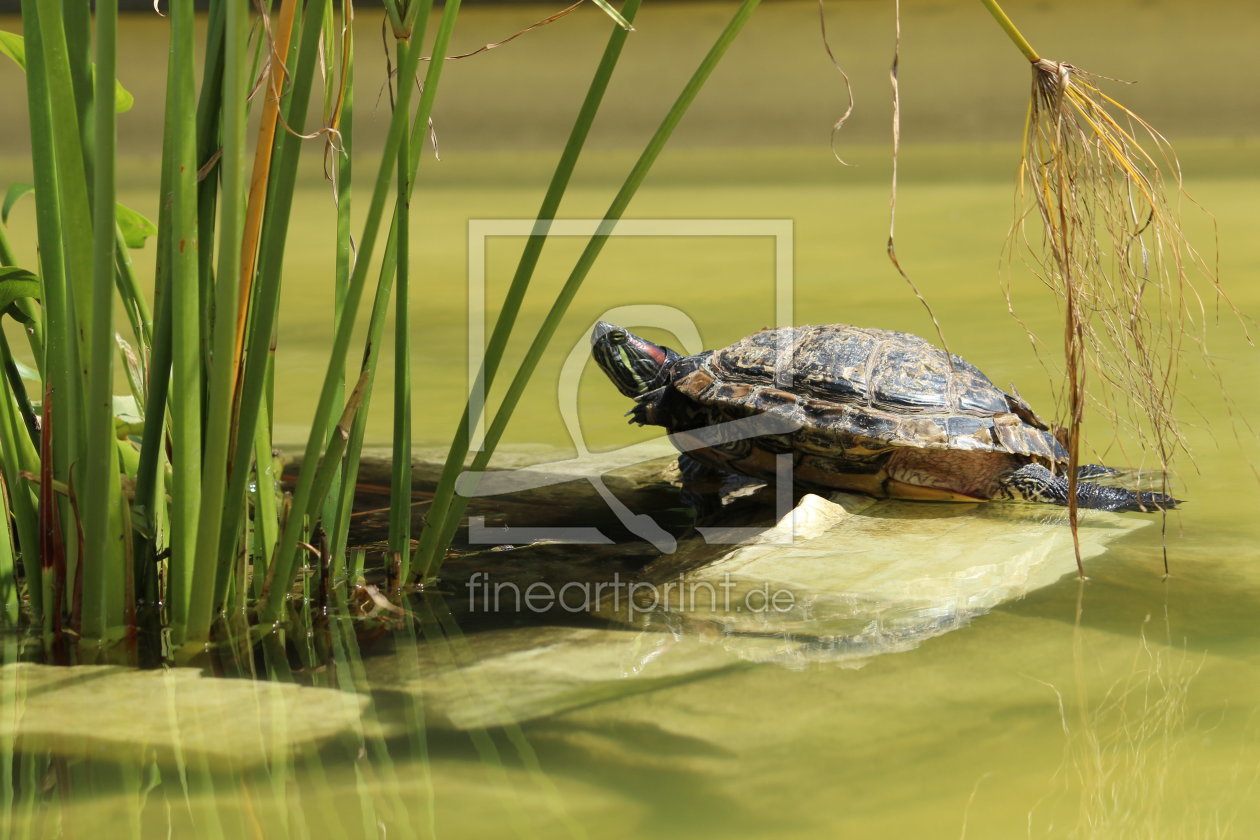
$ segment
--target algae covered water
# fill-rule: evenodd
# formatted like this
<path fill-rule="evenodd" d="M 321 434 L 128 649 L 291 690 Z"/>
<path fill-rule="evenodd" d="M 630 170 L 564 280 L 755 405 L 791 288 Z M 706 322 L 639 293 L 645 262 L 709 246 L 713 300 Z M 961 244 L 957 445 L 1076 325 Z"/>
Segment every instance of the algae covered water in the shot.
<path fill-rule="evenodd" d="M 721 631 L 628 632 L 595 615 L 470 611 L 467 589 L 457 584 L 416 605 L 413 623 L 382 619 L 375 639 L 357 638 L 340 626 L 267 659 L 256 682 L 183 671 L 137 673 L 109 666 L 38 677 L 7 639 L 0 727 L 7 827 L 12 836 L 418 836 L 781 837 L 1248 837 L 1260 830 L 1260 633 L 1258 357 L 1243 334 L 1260 307 L 1254 197 L 1260 189 L 1257 60 L 1247 38 L 1260 21 L 1250 4 L 1166 2 L 1051 3 L 1011 11 L 1033 39 L 1062 58 L 1109 76 L 1140 80 L 1119 97 L 1167 134 L 1181 152 L 1187 190 L 1212 216 L 1184 201 L 1190 238 L 1208 255 L 1245 324 L 1206 300 L 1207 346 L 1219 377 L 1188 352 L 1179 386 L 1192 457 L 1177 462 L 1173 491 L 1188 503 L 1165 521 L 1116 535 L 1090 560 L 1085 584 L 1068 573 L 904 649 L 850 657 L 732 654 Z M 508 436 L 514 452 L 607 453 L 654 436 L 624 423 L 626 402 L 582 355 L 591 322 L 631 306 L 656 339 L 718 347 L 771 323 L 785 306 L 795 323 L 843 322 L 934 335 L 933 323 L 887 262 L 889 5 L 872 1 L 828 4 L 833 46 L 855 79 L 859 108 L 837 147 L 852 167 L 834 161 L 827 136 L 843 105 L 842 88 L 820 46 L 814 5 L 787 1 L 761 8 L 631 208 L 639 233 L 613 239 L 581 292 Z M 976 4 L 904 3 L 902 172 L 897 228 L 900 259 L 932 304 L 952 349 L 1047 414 L 1055 410 L 1046 367 L 1058 358 L 1061 313 L 1019 258 L 1004 259 L 1028 69 Z M 591 8 L 452 68 L 434 119 L 442 160 L 425 159 L 414 209 L 417 440 L 438 446 L 450 437 L 468 380 L 469 339 L 506 286 L 584 77 L 564 69 L 597 56 L 605 23 Z M 575 223 L 599 216 L 647 133 L 729 12 L 712 4 L 666 4 L 643 10 L 639 30 L 671 35 L 631 47 L 563 211 Z M 277 436 L 301 442 L 327 348 L 331 199 L 312 161 L 287 270 L 309 279 L 284 301 L 278 348 Z M 124 19 L 122 78 L 136 94 L 123 203 L 154 213 L 156 176 L 146 156 L 163 90 L 160 20 Z M 492 42 L 555 9 L 517 5 L 466 10 L 461 48 Z M 548 244 L 524 318 L 535 324 L 584 242 L 577 234 Z M 1091 456 L 1125 467 L 1150 467 L 1125 437 L 1087 423 Z M 19 124 L 0 137 L 0 174 L 6 183 L 29 180 Z M 466 567 L 529 574 L 530 555 L 489 552 Z M 366 145 L 380 82 L 365 73 L 358 95 Z M 21 113 L 17 71 L 0 64 L 4 113 Z M 1024 321 L 1045 340 L 1037 353 L 1007 309 L 1005 282 Z M 388 382 L 378 382 L 376 439 L 389 432 Z M 8 230 L 18 249 L 34 215 L 18 203 Z M 653 558 L 643 543 L 627 543 L 622 562 L 637 569 Z M 548 505 L 516 508 L 510 524 L 529 525 Z M 548 559 L 591 575 L 589 563 L 568 555 Z M 646 503 L 671 506 L 660 486 Z M 967 549 L 965 526 L 950 547 Z"/>

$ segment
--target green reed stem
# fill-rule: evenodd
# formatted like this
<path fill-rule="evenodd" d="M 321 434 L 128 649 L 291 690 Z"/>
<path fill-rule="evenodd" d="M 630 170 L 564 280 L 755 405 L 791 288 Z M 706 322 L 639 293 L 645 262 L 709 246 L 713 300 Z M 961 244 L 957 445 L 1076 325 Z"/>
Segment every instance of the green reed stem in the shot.
<path fill-rule="evenodd" d="M 613 230 L 675 129 L 721 59 L 759 4 L 759 0 L 745 0 L 741 5 L 686 84 L 612 201 L 599 226 L 576 263 L 524 357 L 487 432 L 482 448 L 474 457 L 471 468 L 474 472 L 483 469 L 490 459 L 531 376 L 573 299 Z M 440 563 L 440 553 L 451 543 L 469 497 L 453 497 L 453 478 L 443 497 L 435 497 L 433 505 L 436 522 L 432 520 L 418 551 L 417 573 L 425 578 L 434 574 Z"/>
<path fill-rule="evenodd" d="M 18 411 L 27 434 L 29 442 L 33 445 L 37 443 L 39 438 L 38 420 L 22 377 L 12 353 L 6 334 L 0 331 L 0 365 L 3 369 L 4 377 L 8 382 L 10 391 L 17 404 Z M 33 468 L 39 470 L 37 464 Z"/>
<path fill-rule="evenodd" d="M 38 454 L 26 428 L 15 410 L 15 404 L 8 394 L 0 390 L 0 450 L 6 455 L 0 462 L 4 487 L 0 489 L 0 496 L 4 497 L 2 514 L 5 518 L 3 539 L 9 540 L 7 523 L 13 521 L 19 545 L 24 546 L 24 569 L 27 589 L 30 594 L 32 615 L 37 617 L 42 614 L 42 568 L 35 551 L 25 548 L 39 545 L 36 504 L 28 482 L 21 475 L 22 471 L 38 473 Z M 16 562 L 6 562 L 0 570 L 0 588 L 12 585 L 17 592 L 18 580 Z"/>
<path fill-rule="evenodd" d="M 248 41 L 249 7 L 247 0 L 224 0 L 226 17 L 223 92 L 221 99 L 223 153 L 220 164 L 222 196 L 212 332 L 212 357 L 206 406 L 201 496 L 187 626 L 174 628 L 179 641 L 208 641 L 215 602 L 215 586 L 227 477 L 229 448 L 235 423 L 233 407 L 235 371 L 233 359 L 237 310 L 246 176 L 246 102 L 250 81 L 245 72 Z"/>
<path fill-rule="evenodd" d="M 74 93 L 73 102 L 78 118 L 77 126 L 81 134 L 77 139 L 90 175 L 91 162 L 93 153 L 92 112 L 94 89 L 91 70 L 91 3 L 64 3 L 62 12 L 69 71 Z"/>
<path fill-rule="evenodd" d="M 396 267 L 401 264 L 398 254 L 400 227 L 397 214 L 391 227 L 381 265 L 377 289 L 368 328 L 361 370 L 368 372 L 362 406 L 354 421 L 348 442 L 337 518 L 331 530 L 331 545 L 335 557 L 344 552 L 355 483 L 364 440 L 368 412 L 375 380 L 377 347 L 379 347 Z M 409 570 L 411 555 L 409 548 L 411 510 L 410 439 L 406 445 L 394 445 L 391 479 L 390 545 L 399 545 L 401 571 L 405 577 Z M 423 95 L 409 133 L 410 138 L 427 136 L 428 118 L 439 81 L 443 62 L 431 62 L 423 88 L 431 92 L 426 100 Z M 423 140 L 409 144 L 405 161 L 409 175 L 404 194 L 408 203 L 415 184 L 415 176 L 424 148 Z M 456 9 L 451 8 L 443 18 L 433 49 L 434 55 L 443 55 L 449 45 Z M 423 39 L 423 20 L 412 38 Z M 405 158 L 400 153 L 400 166 Z"/>
<path fill-rule="evenodd" d="M 556 215 L 629 33 L 620 26 L 614 26 L 538 211 L 534 233 L 527 240 L 488 343 L 480 369 L 447 455 L 418 549 L 419 562 L 427 568 L 435 563 L 436 554 L 448 545 L 440 540 L 456 481 L 469 451 L 472 429 L 479 423 L 484 411 L 484 398 L 493 382 L 543 248 L 552 222 Z M 642 0 L 628 0 L 622 10 L 623 18 L 632 23 Z"/>
<path fill-rule="evenodd" d="M 391 120 L 350 283 L 346 291 L 345 307 L 335 332 L 330 357 L 297 483 L 293 491 L 292 514 L 286 522 L 275 558 L 271 585 L 261 601 L 260 621 L 270 624 L 279 618 L 295 571 L 297 544 L 305 528 L 303 514 L 310 506 L 315 476 L 326 433 L 334 408 L 333 400 L 341 380 L 354 324 L 379 230 L 402 132 L 409 114 L 412 86 L 409 82 L 414 76 L 420 59 L 421 45 L 414 38 L 400 61 L 398 78 L 409 83 L 399 84 L 397 105 Z M 408 9 L 408 23 L 414 23 L 415 15 L 423 9 L 427 15 L 428 2 L 415 2 Z"/>
<path fill-rule="evenodd" d="M 425 136 L 441 73 L 440 62 L 431 62 L 413 122 L 400 139 L 398 158 L 399 172 L 395 211 L 381 265 L 377 289 L 368 328 L 361 371 L 362 403 L 350 427 L 335 519 L 329 532 L 334 556 L 344 550 L 349 516 L 365 433 L 368 410 L 374 385 L 378 353 L 394 275 L 406 280 L 406 259 L 399 256 L 407 241 L 407 211 L 424 142 L 412 143 L 412 138 Z M 391 550 L 400 554 L 404 575 L 410 560 L 411 470 L 411 424 L 409 370 L 409 307 L 406 294 L 400 294 L 396 302 L 395 389 L 395 430 L 391 472 L 391 505 L 389 538 Z M 455 4 L 446 6 L 433 49 L 435 54 L 445 54 L 459 7 Z M 425 22 L 422 18 L 413 31 L 412 40 L 423 41 Z M 407 393 L 399 396 L 400 386 Z M 400 356 L 403 373 L 399 374 Z"/>
<path fill-rule="evenodd" d="M 403 41 L 412 37 L 411 24 L 403 21 L 403 13 L 399 7 L 398 0 L 384 0 L 383 4 L 394 38 L 399 41 Z"/>
<path fill-rule="evenodd" d="M 397 262 L 398 230 L 396 220 L 391 225 L 379 272 L 378 282 L 367 329 L 364 354 L 360 370 L 368 374 L 362 404 L 352 424 L 343 466 L 342 482 L 340 490 L 340 505 L 334 527 L 330 531 L 330 545 L 335 557 L 344 551 L 348 536 L 349 519 L 352 507 L 376 373 L 378 364 L 377 359 L 390 299 L 393 289 L 394 266 Z M 406 495 L 409 504 L 411 496 L 409 489 Z"/>
<path fill-rule="evenodd" d="M 92 301 L 93 255 L 92 238 L 83 234 L 93 229 L 83 150 L 79 140 L 80 125 L 60 0 L 37 0 L 42 31 L 48 99 L 52 120 L 52 148 L 56 158 L 55 182 L 60 198 L 60 216 L 67 235 L 60 240 L 66 255 L 67 279 L 77 301 Z M 83 440 L 83 412 L 62 413 L 60 432 L 67 433 L 73 428 L 78 439 Z M 78 345 L 81 353 L 86 352 L 88 325 L 78 321 Z M 76 321 L 87 316 L 76 312 Z M 59 400 L 64 411 L 66 402 Z"/>
<path fill-rule="evenodd" d="M 111 626 L 120 626 L 123 619 L 123 583 L 126 576 L 123 542 L 111 526 L 111 514 L 121 502 L 113 414 L 113 360 L 116 352 L 113 331 L 113 294 L 115 281 L 116 221 L 115 198 L 115 153 L 116 137 L 114 96 L 116 72 L 117 0 L 96 0 L 94 125 L 95 129 L 92 244 L 93 264 L 89 302 L 87 427 L 82 489 L 79 504 L 87 550 L 83 557 L 83 636 L 102 640 Z"/>
<path fill-rule="evenodd" d="M 252 292 L 251 310 L 247 328 L 244 372 L 238 387 L 239 415 L 237 419 L 235 448 L 230 467 L 230 481 L 224 501 L 226 510 L 222 521 L 219 547 L 220 557 L 226 557 L 232 552 L 245 515 L 246 488 L 255 454 L 267 451 L 270 460 L 270 427 L 258 422 L 268 393 L 267 383 L 272 364 L 270 345 L 275 331 L 283 278 L 283 259 L 295 190 L 297 172 L 303 140 L 287 130 L 276 135 L 266 203 L 266 217 L 261 231 L 258 266 Z M 288 58 L 291 82 L 280 112 L 286 124 L 296 129 L 305 123 L 314 79 L 317 69 L 319 40 L 326 3 L 309 3 L 299 32 L 291 39 L 291 54 Z"/>
<path fill-rule="evenodd" d="M 152 341 L 153 317 L 139 280 L 136 275 L 130 253 L 120 230 L 116 225 L 115 236 L 116 282 L 118 291 L 135 338 L 140 347 L 147 351 Z"/>
<path fill-rule="evenodd" d="M 270 447 L 270 412 L 264 403 L 258 425 L 259 432 L 255 437 L 255 479 L 252 494 L 254 515 L 253 519 L 259 545 L 253 556 L 254 578 L 250 592 L 254 598 L 261 592 L 261 584 L 274 556 L 275 545 L 279 535 L 279 504 L 278 499 L 281 468 Z M 238 586 L 245 587 L 245 580 L 240 580 Z"/>
<path fill-rule="evenodd" d="M 221 160 L 215 160 L 223 151 L 220 142 L 222 111 L 221 107 L 224 78 L 226 17 L 227 2 L 209 3 L 206 25 L 205 56 L 196 117 L 197 135 L 196 167 L 204 168 L 205 177 L 198 181 L 198 200 L 196 213 L 199 243 L 197 288 L 200 298 L 201 325 L 198 332 L 203 369 L 208 369 L 211 359 L 210 348 L 214 285 L 214 240 L 219 194 Z M 204 388 L 198 395 L 204 404 L 206 396 Z"/>
<path fill-rule="evenodd" d="M 164 504 L 165 489 L 162 475 L 165 441 L 161 431 L 167 408 L 170 414 L 171 469 L 171 495 L 167 599 L 172 626 L 186 626 L 193 596 L 192 570 L 195 564 L 202 477 L 202 404 L 204 389 L 200 264 L 208 249 L 201 246 L 202 225 L 199 219 L 197 120 L 187 107 L 195 95 L 194 38 L 195 16 L 193 0 L 172 0 L 169 10 L 171 25 L 165 122 L 166 154 L 165 177 L 170 194 L 166 225 L 160 224 L 158 292 L 163 298 L 151 360 L 150 389 L 136 503 L 144 504 L 156 537 L 157 509 Z M 151 549 L 156 557 L 156 540 Z"/>
<path fill-rule="evenodd" d="M 162 135 L 161 170 L 158 192 L 160 198 L 157 225 L 154 283 L 154 304 L 157 312 L 149 351 L 143 366 L 144 418 L 132 505 L 134 573 L 137 597 L 150 605 L 159 602 L 157 557 L 160 543 L 165 539 L 168 546 L 170 512 L 166 505 L 166 437 L 169 433 L 167 407 L 171 370 L 172 332 L 171 325 L 171 289 L 170 285 L 172 216 L 171 200 L 173 174 L 171 170 L 173 133 L 166 128 Z M 172 50 L 168 49 L 167 91 L 164 106 L 164 121 L 168 120 L 175 91 L 174 75 L 171 64 Z M 171 43 L 176 39 L 172 30 Z"/>
<path fill-rule="evenodd" d="M 393 433 L 390 507 L 388 540 L 391 554 L 409 557 L 411 480 L 412 422 L 410 375 L 410 323 L 409 264 L 410 218 L 409 207 L 413 175 L 409 163 L 412 138 L 410 130 L 404 130 L 399 143 L 395 227 L 398 233 L 395 278 Z M 424 143 L 425 126 L 418 126 L 420 133 L 414 138 L 418 146 Z M 430 61 L 430 69 L 446 62 Z"/>
<path fill-rule="evenodd" d="M 352 38 L 344 41 L 344 51 L 341 57 L 345 86 L 339 124 L 341 148 L 333 168 L 337 204 L 334 303 L 334 323 L 339 319 L 352 270 L 353 251 L 351 237 L 353 124 L 354 48 Z M 362 409 L 356 417 L 339 479 L 337 495 L 327 504 L 324 519 L 329 535 L 330 550 L 334 558 L 344 557 L 348 540 L 349 520 L 353 505 L 354 490 L 372 386 L 369 381 Z M 352 13 L 347 0 L 343 0 L 342 25 L 349 26 Z M 344 400 L 344 386 L 335 394 L 338 401 Z M 331 119 L 334 103 L 329 100 L 326 112 Z"/>
<path fill-rule="evenodd" d="M 1038 62 L 1041 58 L 1007 15 L 996 0 L 979 0 L 990 13 L 1016 46 L 1030 62 Z"/>
<path fill-rule="evenodd" d="M 398 282 L 396 298 L 395 433 L 403 432 L 403 440 L 395 439 L 391 489 L 390 537 L 391 550 L 400 554 L 399 582 L 409 579 L 412 556 L 410 545 L 411 491 L 411 421 L 409 347 L 409 304 L 407 268 L 409 231 L 406 208 L 429 127 L 428 123 L 444 67 L 455 20 L 459 10 L 459 0 L 447 0 L 433 46 L 411 135 L 417 140 L 409 146 L 403 158 L 409 160 L 408 180 L 399 182 L 404 191 L 400 205 Z"/>
<path fill-rule="evenodd" d="M 62 414 L 76 415 L 83 387 L 78 371 L 79 348 L 68 276 L 67 252 L 62 246 L 64 226 L 68 221 L 60 211 L 63 203 L 54 137 L 72 130 L 60 124 L 53 114 L 49 64 L 45 59 L 45 28 L 38 0 L 23 0 L 22 11 L 27 62 L 27 85 L 31 138 L 31 156 L 35 187 L 36 219 L 43 295 L 42 306 L 45 335 L 45 354 L 39 365 L 45 383 L 57 397 L 59 431 Z M 52 465 L 41 465 L 47 474 L 63 482 L 82 448 L 73 426 L 68 424 L 64 432 L 51 437 Z M 41 618 L 46 633 L 60 624 L 53 605 L 55 575 L 44 578 L 42 594 L 34 599 L 44 605 Z M 58 510 L 40 512 L 50 523 L 60 519 L 63 534 L 73 524 L 68 504 L 51 493 L 43 495 Z M 59 558 L 40 556 L 38 560 L 46 570 L 61 562 Z M 43 424 L 54 422 L 50 407 L 44 406 Z"/>

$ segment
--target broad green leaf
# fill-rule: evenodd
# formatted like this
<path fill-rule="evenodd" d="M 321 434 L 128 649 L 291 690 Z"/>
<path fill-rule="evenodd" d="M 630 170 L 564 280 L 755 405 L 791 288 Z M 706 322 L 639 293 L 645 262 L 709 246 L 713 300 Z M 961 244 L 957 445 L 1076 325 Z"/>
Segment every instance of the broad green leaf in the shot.
<path fill-rule="evenodd" d="M 134 96 L 128 91 L 118 82 L 116 82 L 115 91 L 115 113 L 124 113 L 130 110 L 134 104 Z"/>
<path fill-rule="evenodd" d="M 14 61 L 24 72 L 26 68 L 25 49 L 23 36 L 8 32 L 0 31 L 0 54 L 6 55 Z M 116 81 L 115 92 L 115 113 L 123 113 L 130 110 L 134 103 L 134 96 Z"/>
<path fill-rule="evenodd" d="M 24 298 L 31 298 L 39 300 L 42 293 L 41 285 L 36 275 L 22 268 L 11 266 L 0 267 L 0 312 L 10 309 L 17 299 Z"/>
<path fill-rule="evenodd" d="M 143 413 L 134 395 L 113 395 L 113 412 L 117 420 L 132 424 L 143 422 Z"/>
<path fill-rule="evenodd" d="M 7 190 L 3 204 L 0 208 L 0 223 L 7 223 L 9 215 L 14 204 L 23 196 L 34 191 L 34 187 L 28 184 L 14 183 Z"/>
<path fill-rule="evenodd" d="M 135 443 L 128 440 L 120 439 L 117 443 L 121 470 L 124 476 L 130 481 L 135 481 L 138 475 L 139 463 L 139 450 Z"/>
<path fill-rule="evenodd" d="M 141 214 L 119 203 L 116 207 L 116 220 L 127 247 L 134 249 L 142 248 L 147 238 L 156 234 L 157 230 L 153 222 Z M 34 187 L 28 184 L 15 183 L 10 186 L 0 207 L 0 223 L 7 223 L 10 212 L 18 200 L 27 194 L 34 192 Z"/>
<path fill-rule="evenodd" d="M 22 379 L 35 382 L 42 382 L 40 372 L 17 359 L 13 359 L 13 363 Z"/>
<path fill-rule="evenodd" d="M 7 55 L 24 71 L 26 67 L 24 41 L 23 36 L 8 32 L 0 31 L 0 54 Z"/>
<path fill-rule="evenodd" d="M 115 425 L 115 436 L 120 441 L 126 441 L 132 438 L 138 438 L 143 434 L 144 426 L 143 420 L 136 422 L 128 422 L 119 417 L 115 417 L 114 421 Z"/>
<path fill-rule="evenodd" d="M 619 26 L 623 29 L 633 32 L 635 28 L 606 0 L 593 0 L 593 2 L 611 18 Z"/>
<path fill-rule="evenodd" d="M 142 248 L 147 238 L 157 233 L 156 225 L 141 214 L 121 204 L 116 204 L 116 211 L 117 222 L 127 246 L 133 249 Z"/>
<path fill-rule="evenodd" d="M 113 395 L 113 409 L 116 437 L 120 440 L 126 440 L 131 437 L 141 435 L 144 427 L 143 414 L 136 398 L 132 395 Z"/>

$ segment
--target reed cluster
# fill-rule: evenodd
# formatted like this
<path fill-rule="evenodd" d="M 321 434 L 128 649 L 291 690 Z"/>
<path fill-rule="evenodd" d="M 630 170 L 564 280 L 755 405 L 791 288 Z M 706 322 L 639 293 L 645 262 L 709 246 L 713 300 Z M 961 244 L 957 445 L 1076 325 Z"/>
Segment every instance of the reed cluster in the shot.
<path fill-rule="evenodd" d="M 286 618 L 295 594 L 361 573 L 362 553 L 347 550 L 348 526 L 376 372 L 383 363 L 394 366 L 393 471 L 389 548 L 399 585 L 413 587 L 436 576 L 464 509 L 453 484 L 469 455 L 469 429 L 482 419 L 472 400 L 453 438 L 440 486 L 421 534 L 411 534 L 411 336 L 410 299 L 415 290 L 408 211 L 446 61 L 422 59 L 447 56 L 461 2 L 447 0 L 437 16 L 431 0 L 385 0 L 392 80 L 389 126 L 380 160 L 367 185 L 355 185 L 352 0 L 276 0 L 256 6 L 244 0 L 210 4 L 201 67 L 197 68 L 193 0 L 172 0 L 159 211 L 154 224 L 115 203 L 116 118 L 131 102 L 116 79 L 118 4 L 25 0 L 22 35 L 4 33 L 0 48 L 26 69 L 40 264 L 20 267 L 0 226 L 0 309 L 20 322 L 35 369 L 20 366 L 7 337 L 1 337 L 0 461 L 6 529 L 0 529 L 0 592 L 7 622 L 28 623 L 50 638 L 118 640 L 146 624 L 166 629 L 175 648 L 201 649 L 225 616 L 242 617 L 260 634 Z M 280 492 L 271 428 L 276 329 L 299 157 L 323 153 L 336 209 L 336 256 L 326 275 L 336 290 L 328 360 L 296 482 Z M 494 413 L 474 470 L 487 463 L 544 348 L 612 230 L 691 102 L 759 2 L 744 0 L 655 132 L 551 307 Z M 589 83 L 491 336 L 475 394 L 490 390 L 541 252 L 641 2 L 628 0 L 620 10 L 594 0 L 611 18 L 607 45 Z M 156 236 L 155 287 L 150 298 L 135 277 L 129 248 Z M 358 317 L 370 291 L 371 310 L 357 375 L 346 375 Z M 390 360 L 377 352 L 391 327 L 396 351 Z M 114 393 L 117 366 L 124 367 L 130 394 Z M 352 230 L 351 204 L 366 203 L 361 226 Z"/>

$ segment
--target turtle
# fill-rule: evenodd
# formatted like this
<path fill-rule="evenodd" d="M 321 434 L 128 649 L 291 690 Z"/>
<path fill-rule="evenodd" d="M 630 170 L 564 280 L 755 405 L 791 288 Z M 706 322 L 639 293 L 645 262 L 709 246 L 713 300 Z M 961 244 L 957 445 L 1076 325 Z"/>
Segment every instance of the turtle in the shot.
<path fill-rule="evenodd" d="M 679 462 L 685 488 L 730 473 L 773 481 L 789 455 L 793 484 L 805 490 L 858 492 L 879 498 L 976 502 L 1005 500 L 1064 505 L 1069 504 L 1068 453 L 1053 429 L 1017 394 L 1003 391 L 973 365 L 911 333 L 838 324 L 763 329 L 724 348 L 686 356 L 601 320 L 591 334 L 593 358 L 621 393 L 635 401 L 629 422 L 665 427 L 682 453 Z M 1142 492 L 1077 480 L 1075 501 L 1082 508 L 1116 511 L 1151 511 L 1175 508 L 1180 501 L 1162 493 Z M 1080 469 L 1078 479 L 1118 472 L 1090 464 Z"/>

